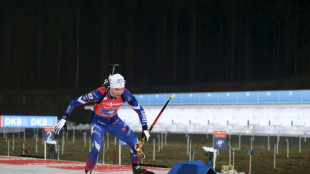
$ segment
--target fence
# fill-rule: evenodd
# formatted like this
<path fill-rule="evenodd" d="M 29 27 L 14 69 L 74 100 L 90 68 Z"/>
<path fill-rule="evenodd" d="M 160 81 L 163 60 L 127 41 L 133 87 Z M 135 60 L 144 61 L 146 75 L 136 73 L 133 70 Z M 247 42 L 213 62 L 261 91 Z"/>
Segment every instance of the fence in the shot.
<path fill-rule="evenodd" d="M 204 105 L 233 104 L 297 104 L 301 104 L 310 103 L 310 90 L 290 90 L 286 91 L 258 91 L 236 92 L 216 92 L 194 93 L 180 93 L 148 94 L 137 94 L 135 95 L 141 105 L 160 105 L 172 95 L 175 95 L 174 99 L 169 103 L 172 105 Z"/>

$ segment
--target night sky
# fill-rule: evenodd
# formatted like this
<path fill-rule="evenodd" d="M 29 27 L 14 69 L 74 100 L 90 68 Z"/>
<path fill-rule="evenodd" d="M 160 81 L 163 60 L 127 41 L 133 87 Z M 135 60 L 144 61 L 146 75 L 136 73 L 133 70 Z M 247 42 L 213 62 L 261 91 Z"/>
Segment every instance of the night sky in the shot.
<path fill-rule="evenodd" d="M 268 80 L 287 79 L 304 77 L 310 80 L 310 2 L 306 0 L 169 0 L 24 0 L 0 0 L 0 90 L 25 90 L 95 88 L 99 87 L 112 70 L 106 63 L 117 63 L 121 65 L 117 71 L 124 75 L 127 82 L 127 87 L 138 88 L 153 86 L 160 86 L 164 87 L 175 86 L 206 85 L 210 83 L 241 82 L 251 82 Z M 300 85 L 299 89 L 307 86 Z"/>

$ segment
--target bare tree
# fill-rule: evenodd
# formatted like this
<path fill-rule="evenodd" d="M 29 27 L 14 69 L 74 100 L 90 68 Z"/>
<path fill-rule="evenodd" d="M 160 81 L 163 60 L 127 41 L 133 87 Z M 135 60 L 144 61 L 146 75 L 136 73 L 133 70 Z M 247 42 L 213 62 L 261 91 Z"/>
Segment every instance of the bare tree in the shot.
<path fill-rule="evenodd" d="M 246 8 L 247 13 L 246 14 L 246 23 L 245 28 L 246 26 L 245 31 L 246 29 L 245 36 L 245 79 L 248 80 L 249 78 L 249 20 L 248 11 Z"/>
<path fill-rule="evenodd" d="M 132 84 L 133 78 L 133 55 L 134 29 L 134 0 L 130 1 L 128 1 L 127 16 L 127 22 L 128 26 L 127 33 L 127 56 L 126 54 L 127 58 L 126 67 L 128 76 L 129 78 L 129 84 Z"/>
<path fill-rule="evenodd" d="M 79 48 L 80 50 L 80 5 L 78 0 L 77 15 L 77 23 L 76 27 L 77 35 L 76 42 L 77 46 L 76 51 L 76 73 L 75 84 L 75 88 L 78 88 L 79 80 L 79 63 L 80 59 L 79 55 L 80 51 Z"/>
<path fill-rule="evenodd" d="M 174 10 L 173 18 L 174 24 L 174 46 L 173 63 L 173 67 L 172 80 L 173 84 L 176 84 L 177 80 L 177 74 L 178 54 L 177 55 L 178 51 L 178 14 L 179 16 L 178 11 L 178 3 L 175 3 Z"/>
<path fill-rule="evenodd" d="M 297 76 L 298 74 L 298 56 L 297 52 L 298 36 L 299 20 L 299 7 L 297 2 L 296 1 L 294 12 L 295 12 L 294 19 L 295 17 L 294 24 L 295 22 L 294 33 L 294 47 L 293 45 L 294 51 L 294 75 Z"/>
<path fill-rule="evenodd" d="M 167 2 L 164 2 L 163 18 L 162 31 L 162 59 L 161 57 L 162 61 L 161 66 L 164 66 L 162 72 L 161 70 L 162 74 L 161 76 L 165 82 L 167 79 L 165 73 L 166 73 L 165 70 L 165 64 L 167 63 L 165 63 L 167 51 L 166 44 L 167 40 L 166 42 L 167 32 L 167 9 L 168 11 L 167 5 L 168 7 Z"/>
<path fill-rule="evenodd" d="M 105 82 L 104 81 L 107 77 L 106 78 L 107 72 L 108 72 L 107 67 L 109 51 L 108 46 L 109 36 L 108 13 L 108 2 L 106 1 L 102 1 L 102 21 L 102 43 L 101 66 L 101 82 Z"/>
<path fill-rule="evenodd" d="M 233 2 L 232 7 L 233 5 L 232 16 L 231 33 L 231 50 L 230 59 L 231 57 L 230 64 L 230 80 L 232 81 L 234 80 L 235 72 L 234 66 L 235 64 L 235 37 L 236 23 L 236 19 L 235 6 L 235 2 Z"/>
<path fill-rule="evenodd" d="M 42 1 L 38 1 L 39 6 L 38 9 L 39 10 L 38 13 L 38 23 L 37 40 L 37 48 L 38 46 L 37 53 L 37 82 L 40 83 L 41 77 L 41 65 L 42 53 L 42 49 L 41 51 L 42 46 L 40 45 L 42 45 L 41 41 L 42 33 L 41 29 L 42 31 Z"/>
<path fill-rule="evenodd" d="M 57 75 L 56 79 L 57 87 L 61 86 L 60 85 L 61 68 L 62 52 L 62 41 L 63 37 L 62 39 L 63 25 L 63 15 L 61 12 L 60 16 L 61 14 L 60 20 L 58 40 L 58 54 L 57 69 Z"/>
<path fill-rule="evenodd" d="M 197 24 L 196 23 L 196 0 L 193 0 L 192 15 L 192 22 L 191 39 L 191 46 L 190 63 L 190 82 L 193 83 L 195 82 L 196 64 L 196 28 Z"/>

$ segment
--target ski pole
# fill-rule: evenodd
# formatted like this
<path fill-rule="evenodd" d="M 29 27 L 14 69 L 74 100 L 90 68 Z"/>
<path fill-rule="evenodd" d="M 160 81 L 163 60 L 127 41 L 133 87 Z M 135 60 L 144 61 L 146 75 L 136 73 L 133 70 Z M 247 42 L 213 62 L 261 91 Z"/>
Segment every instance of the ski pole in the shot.
<path fill-rule="evenodd" d="M 144 145 L 145 141 L 145 136 L 141 141 L 137 142 L 136 146 L 135 144 L 135 149 L 136 149 L 138 153 L 138 156 L 140 159 L 144 159 L 145 157 L 145 155 L 143 151 L 142 146 Z M 175 97 L 173 95 L 168 98 L 170 99 L 167 99 L 167 101 L 161 110 L 151 126 L 148 130 L 148 131 L 150 134 L 152 130 L 155 125 L 163 112 L 171 99 Z"/>

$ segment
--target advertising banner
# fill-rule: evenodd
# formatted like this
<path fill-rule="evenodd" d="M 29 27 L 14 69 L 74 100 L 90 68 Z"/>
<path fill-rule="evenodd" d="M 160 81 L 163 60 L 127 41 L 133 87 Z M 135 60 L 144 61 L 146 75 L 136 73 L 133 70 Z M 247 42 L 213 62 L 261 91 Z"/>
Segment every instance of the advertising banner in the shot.
<path fill-rule="evenodd" d="M 226 131 L 214 131 L 214 149 L 225 150 L 226 148 Z"/>
<path fill-rule="evenodd" d="M 49 141 L 54 140 L 54 127 L 52 126 L 45 126 L 44 129 L 44 137 L 45 141 Z"/>
<path fill-rule="evenodd" d="M 35 116 L 11 115 L 0 115 L 0 127 L 11 128 L 43 128 L 46 126 L 55 126 L 57 123 L 57 116 Z"/>

